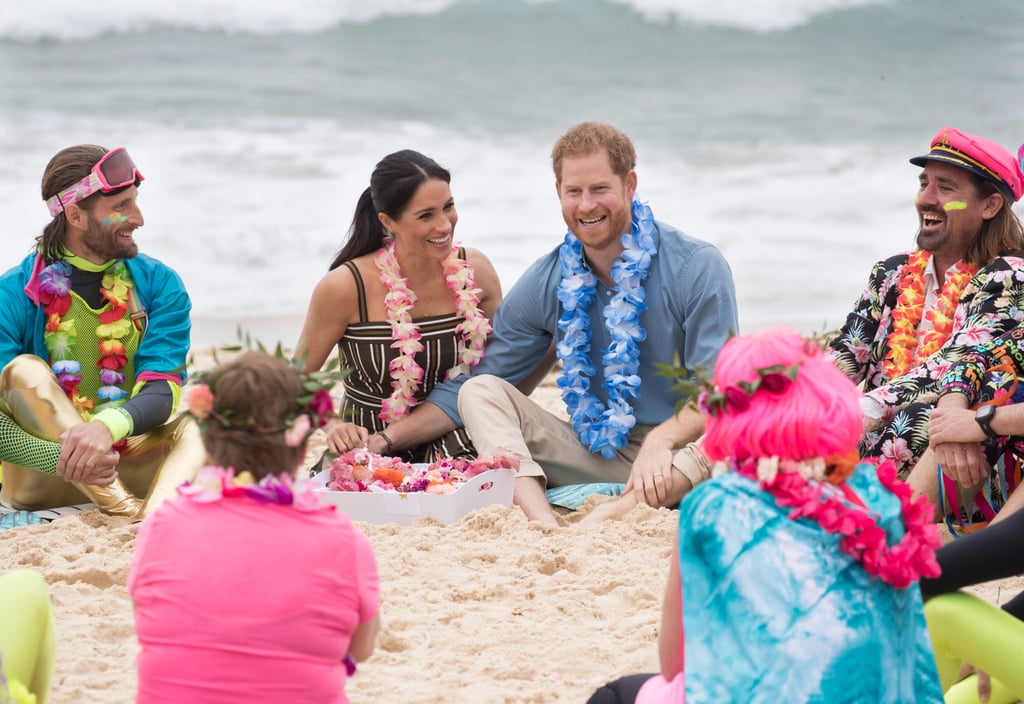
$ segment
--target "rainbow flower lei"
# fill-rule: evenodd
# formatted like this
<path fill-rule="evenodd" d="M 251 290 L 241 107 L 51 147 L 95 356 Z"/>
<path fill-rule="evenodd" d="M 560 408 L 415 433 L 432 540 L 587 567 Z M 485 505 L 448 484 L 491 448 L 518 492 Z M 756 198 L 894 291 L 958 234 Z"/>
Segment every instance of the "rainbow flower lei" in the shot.
<path fill-rule="evenodd" d="M 306 513 L 324 510 L 334 510 L 332 506 L 325 505 L 316 493 L 314 484 L 306 479 L 295 479 L 287 475 L 268 475 L 257 483 L 247 471 L 236 477 L 234 469 L 211 465 L 201 468 L 192 482 L 187 482 L 178 488 L 178 494 L 198 503 L 211 503 L 227 498 L 249 497 L 257 502 L 287 506 Z"/>
<path fill-rule="evenodd" d="M 557 354 L 564 367 L 558 382 L 575 432 L 585 446 L 609 459 L 628 442 L 629 433 L 636 421 L 629 399 L 639 397 L 639 343 L 646 339 L 646 332 L 640 324 L 639 316 L 646 309 L 644 286 L 652 259 L 656 252 L 653 236 L 655 226 L 652 212 L 646 204 L 633 200 L 631 231 L 620 238 L 625 250 L 612 267 L 611 274 L 617 291 L 603 311 L 604 324 L 611 337 L 611 345 L 602 352 L 604 386 L 608 391 L 607 406 L 589 391 L 591 377 L 596 370 L 590 358 L 591 318 L 588 311 L 595 299 L 597 278 L 584 264 L 582 244 L 572 231 L 568 231 L 559 252 L 562 280 L 557 293 L 564 310 L 557 324 L 563 335 L 557 346 Z"/>
<path fill-rule="evenodd" d="M 83 379 L 81 363 L 73 358 L 73 349 L 78 336 L 74 320 L 65 318 L 71 306 L 71 265 L 65 261 L 58 261 L 44 268 L 40 274 L 39 297 L 46 315 L 44 342 L 50 354 L 50 363 L 58 381 L 78 412 L 87 418 L 96 405 L 96 401 L 80 394 L 78 388 Z M 128 362 L 126 351 L 120 339 L 129 334 L 132 323 L 126 317 L 130 292 L 133 283 L 123 261 L 117 261 L 104 272 L 100 290 L 101 294 L 110 304 L 110 309 L 100 314 L 96 333 L 101 356 L 97 364 L 100 368 L 99 377 L 102 385 L 96 395 L 104 401 L 117 401 L 129 395 L 121 386 L 125 381 L 123 370 Z"/>
<path fill-rule="evenodd" d="M 904 375 L 913 367 L 925 361 L 939 350 L 949 338 L 952 332 L 953 316 L 963 291 L 978 270 L 977 266 L 958 261 L 947 272 L 946 279 L 933 308 L 923 314 L 926 293 L 924 289 L 924 273 L 931 258 L 931 253 L 918 250 L 910 254 L 899 282 L 900 293 L 892 313 L 893 325 L 887 340 L 889 349 L 883 361 L 883 368 L 888 379 L 892 380 Z M 932 322 L 932 328 L 918 338 L 918 327 L 923 317 Z"/>
<path fill-rule="evenodd" d="M 379 270 L 379 278 L 388 290 L 384 300 L 385 309 L 392 334 L 392 347 L 401 353 L 389 363 L 393 393 L 382 402 L 379 418 L 388 424 L 405 416 L 418 402 L 414 395 L 423 382 L 424 371 L 414 358 L 423 348 L 418 325 L 412 321 L 411 311 L 417 299 L 416 294 L 409 288 L 407 279 L 402 276 L 392 242 L 380 249 L 374 261 Z M 455 329 L 463 337 L 456 364 L 447 371 L 446 379 L 453 379 L 470 371 L 483 357 L 487 336 L 492 331 L 488 319 L 478 308 L 481 290 L 475 287 L 474 272 L 469 262 L 458 257 L 458 246 L 453 244 L 451 251 L 441 263 L 447 287 L 452 291 L 455 301 L 455 312 L 462 320 Z"/>
<path fill-rule="evenodd" d="M 905 533 L 899 543 L 891 547 L 887 544 L 887 534 L 844 481 L 832 483 L 827 462 L 821 459 L 799 462 L 774 458 L 753 458 L 730 466 L 739 474 L 758 482 L 763 490 L 775 497 L 778 506 L 792 509 L 788 516 L 792 521 L 804 517 L 816 521 L 826 533 L 841 534 L 840 549 L 861 564 L 867 573 L 899 589 L 904 589 L 921 578 L 938 576 L 941 571 L 933 553 L 942 544 L 936 527 L 931 520 L 934 509 L 925 496 L 913 500 L 911 487 L 898 479 L 894 462 L 887 460 L 878 465 L 877 474 L 880 484 L 900 500 Z"/>

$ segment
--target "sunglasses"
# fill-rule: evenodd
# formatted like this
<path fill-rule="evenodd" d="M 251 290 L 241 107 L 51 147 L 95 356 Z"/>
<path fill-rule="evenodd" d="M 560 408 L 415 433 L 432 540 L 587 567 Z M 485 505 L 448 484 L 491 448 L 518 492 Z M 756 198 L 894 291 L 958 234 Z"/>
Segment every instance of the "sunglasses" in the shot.
<path fill-rule="evenodd" d="M 144 179 L 124 147 L 118 147 L 106 153 L 92 168 L 89 175 L 85 178 L 46 200 L 51 216 L 56 217 L 68 205 L 80 201 L 97 192 L 108 193 L 141 183 Z"/>

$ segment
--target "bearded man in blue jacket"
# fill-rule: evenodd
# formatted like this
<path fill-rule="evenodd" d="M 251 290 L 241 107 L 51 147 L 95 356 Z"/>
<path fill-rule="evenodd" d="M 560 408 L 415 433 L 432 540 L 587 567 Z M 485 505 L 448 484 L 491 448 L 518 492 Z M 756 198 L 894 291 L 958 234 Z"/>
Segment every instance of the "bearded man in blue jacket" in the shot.
<path fill-rule="evenodd" d="M 0 506 L 35 511 L 91 502 L 107 513 L 142 520 L 202 465 L 206 457 L 195 423 L 183 416 L 170 420 L 179 404 L 189 346 L 191 302 L 179 276 L 164 264 L 139 252 L 133 233 L 145 223 L 136 201 L 143 177 L 123 147 L 110 150 L 94 145 L 77 145 L 61 150 L 48 162 L 40 187 L 52 219 L 37 238 L 35 251 L 0 278 L 0 460 L 3 464 Z"/>

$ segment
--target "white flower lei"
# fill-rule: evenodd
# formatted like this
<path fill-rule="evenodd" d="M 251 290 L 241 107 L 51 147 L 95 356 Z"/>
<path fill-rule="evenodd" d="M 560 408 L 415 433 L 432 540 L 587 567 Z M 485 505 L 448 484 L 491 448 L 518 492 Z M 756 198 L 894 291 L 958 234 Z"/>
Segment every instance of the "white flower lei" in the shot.
<path fill-rule="evenodd" d="M 562 279 L 557 295 L 564 309 L 557 326 L 563 335 L 557 346 L 557 354 L 564 367 L 558 383 L 575 431 L 585 446 L 609 459 L 627 444 L 630 431 L 636 422 L 629 398 L 640 398 L 639 343 L 646 339 L 646 332 L 640 324 L 639 316 L 646 309 L 644 285 L 653 256 L 656 252 L 653 235 L 655 228 L 652 212 L 646 204 L 633 200 L 631 231 L 620 238 L 625 250 L 612 267 L 611 274 L 617 291 L 602 312 L 611 340 L 610 347 L 602 351 L 604 386 L 608 391 L 607 406 L 590 392 L 590 378 L 597 370 L 590 358 L 591 317 L 588 311 L 596 296 L 596 276 L 585 266 L 581 241 L 569 230 L 559 251 Z"/>

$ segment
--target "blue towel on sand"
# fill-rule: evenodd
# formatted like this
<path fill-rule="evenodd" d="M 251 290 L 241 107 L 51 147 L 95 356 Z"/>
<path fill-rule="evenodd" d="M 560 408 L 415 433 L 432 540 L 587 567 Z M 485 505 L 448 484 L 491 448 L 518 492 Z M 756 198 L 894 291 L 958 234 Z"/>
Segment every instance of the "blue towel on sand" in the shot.
<path fill-rule="evenodd" d="M 45 523 L 44 519 L 31 512 L 19 510 L 0 514 L 0 530 L 15 528 L 27 525 L 40 524 Z"/>
<path fill-rule="evenodd" d="M 574 511 L 581 507 L 590 496 L 596 494 L 608 496 L 620 496 L 625 488 L 625 483 L 591 483 L 583 484 L 569 485 L 551 488 L 546 490 L 547 499 L 550 504 L 569 509 Z"/>

